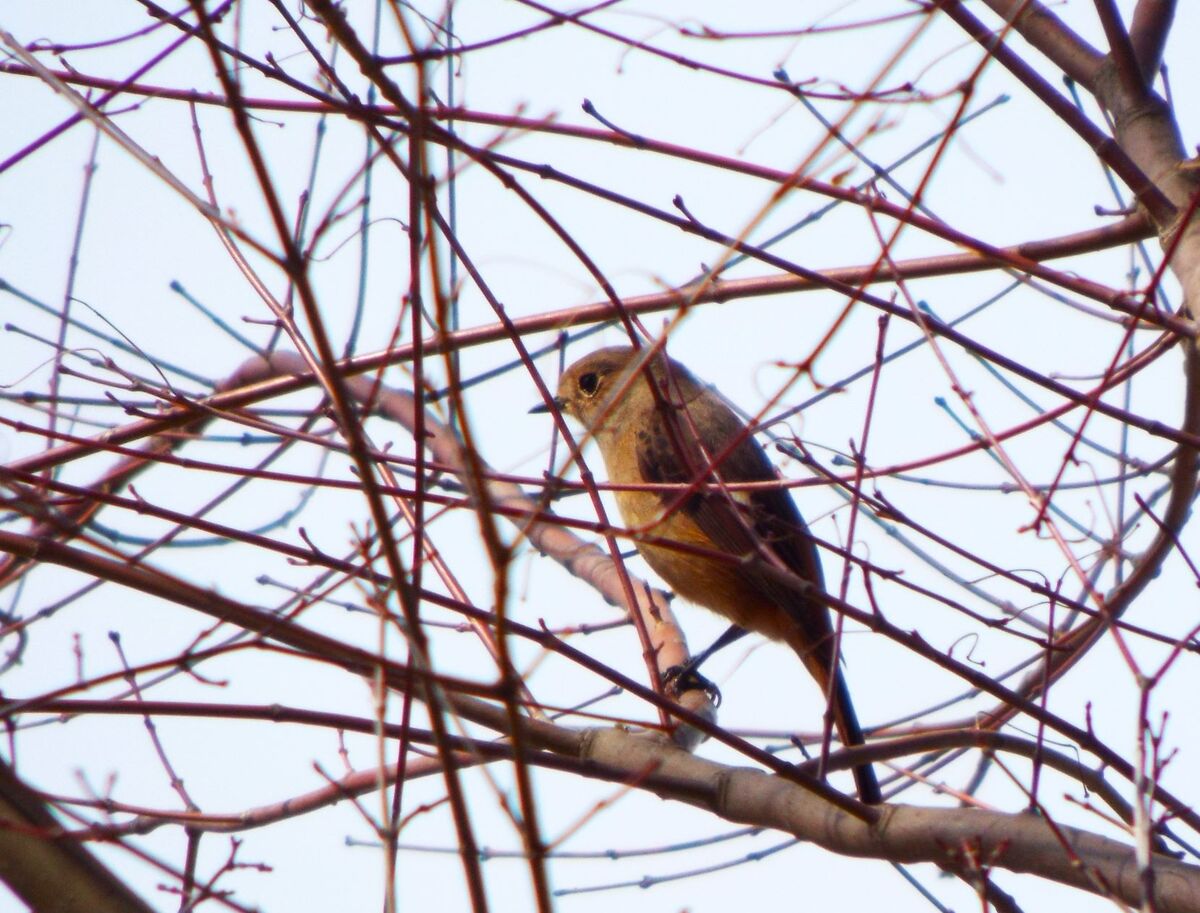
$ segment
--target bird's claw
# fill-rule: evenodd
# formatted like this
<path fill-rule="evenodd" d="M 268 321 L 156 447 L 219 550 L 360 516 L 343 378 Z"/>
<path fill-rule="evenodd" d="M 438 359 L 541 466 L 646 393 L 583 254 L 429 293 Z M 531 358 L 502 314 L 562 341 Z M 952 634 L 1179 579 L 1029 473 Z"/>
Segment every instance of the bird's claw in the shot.
<path fill-rule="evenodd" d="M 720 706 L 722 697 L 720 690 L 712 681 L 703 676 L 689 663 L 669 667 L 663 676 L 663 685 L 667 694 L 676 699 L 686 691 L 695 690 L 702 690 L 714 706 Z"/>

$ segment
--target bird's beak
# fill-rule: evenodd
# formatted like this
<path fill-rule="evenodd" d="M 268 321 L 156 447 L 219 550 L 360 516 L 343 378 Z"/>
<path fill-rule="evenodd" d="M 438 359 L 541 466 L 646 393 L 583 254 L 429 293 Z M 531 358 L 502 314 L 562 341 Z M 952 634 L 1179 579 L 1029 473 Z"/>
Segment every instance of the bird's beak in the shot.
<path fill-rule="evenodd" d="M 543 402 L 534 406 L 528 410 L 530 414 L 546 414 L 550 412 L 552 407 L 550 403 Z M 561 410 L 565 404 L 562 398 L 557 396 L 552 398 L 551 402 L 554 406 Z"/>

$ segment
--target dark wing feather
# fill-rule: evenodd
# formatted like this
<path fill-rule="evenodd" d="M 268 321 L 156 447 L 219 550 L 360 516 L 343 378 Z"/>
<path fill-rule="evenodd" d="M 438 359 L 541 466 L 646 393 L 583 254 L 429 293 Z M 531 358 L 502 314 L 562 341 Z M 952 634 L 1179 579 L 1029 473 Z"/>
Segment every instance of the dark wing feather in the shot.
<path fill-rule="evenodd" d="M 768 569 L 773 559 L 785 570 L 823 589 L 823 577 L 816 547 L 801 516 L 786 489 L 756 489 L 744 500 L 735 500 L 733 492 L 711 490 L 691 493 L 677 509 L 686 513 L 719 550 L 738 556 L 757 556 L 761 563 L 739 570 L 744 579 L 765 598 L 790 615 L 827 669 L 833 668 L 832 628 L 826 607 L 817 600 L 808 598 Z M 638 434 L 637 457 L 642 476 L 648 483 L 687 484 L 702 476 L 709 486 L 718 478 L 727 483 L 777 480 L 778 476 L 763 450 L 747 435 L 720 464 L 715 475 L 709 469 L 712 459 L 719 456 L 733 439 L 744 435 L 744 425 L 729 409 L 711 404 L 703 430 L 706 440 L 703 450 L 697 442 L 690 417 L 657 409 Z M 667 491 L 659 495 L 665 506 L 677 502 L 679 493 Z"/>
<path fill-rule="evenodd" d="M 713 490 L 693 492 L 676 509 L 685 512 L 716 547 L 735 556 L 758 556 L 761 561 L 738 568 L 738 573 L 763 597 L 786 613 L 800 629 L 809 653 L 802 658 L 823 688 L 832 685 L 831 710 L 844 744 L 857 746 L 865 741 L 834 648 L 833 628 L 827 607 L 819 600 L 805 595 L 773 573 L 775 561 L 792 574 L 823 590 L 823 577 L 816 546 L 796 506 L 785 488 L 754 490 L 747 498 L 735 500 L 732 492 Z M 660 406 L 637 433 L 637 459 L 642 478 L 651 483 L 686 484 L 695 481 L 753 482 L 775 480 L 779 477 L 765 454 L 732 411 L 713 402 L 704 425 L 704 448 L 695 441 L 695 422 L 677 412 L 665 414 Z M 853 773 L 861 800 L 871 804 L 881 802 L 880 787 L 870 764 L 855 767 Z M 743 438 L 713 472 L 709 466 L 738 436 Z M 659 496 L 667 508 L 678 500 L 678 493 L 667 491 Z"/>

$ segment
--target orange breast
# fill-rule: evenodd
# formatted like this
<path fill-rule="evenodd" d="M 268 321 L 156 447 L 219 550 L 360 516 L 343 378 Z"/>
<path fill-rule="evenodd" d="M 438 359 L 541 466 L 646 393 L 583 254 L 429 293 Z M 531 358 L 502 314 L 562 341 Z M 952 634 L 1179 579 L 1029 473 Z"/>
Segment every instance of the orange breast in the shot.
<path fill-rule="evenodd" d="M 622 503 L 622 512 L 628 525 L 658 542 L 635 541 L 639 551 L 651 567 L 678 595 L 691 602 L 715 612 L 737 625 L 776 640 L 787 640 L 795 635 L 796 626 L 786 612 L 763 596 L 746 577 L 747 572 L 736 562 L 710 558 L 692 551 L 670 548 L 667 542 L 713 551 L 713 546 L 699 527 L 684 513 L 678 512 L 660 519 L 646 508 L 660 511 L 658 497 L 644 498 L 645 493 L 628 491 L 619 501 L 635 501 L 631 511 Z"/>

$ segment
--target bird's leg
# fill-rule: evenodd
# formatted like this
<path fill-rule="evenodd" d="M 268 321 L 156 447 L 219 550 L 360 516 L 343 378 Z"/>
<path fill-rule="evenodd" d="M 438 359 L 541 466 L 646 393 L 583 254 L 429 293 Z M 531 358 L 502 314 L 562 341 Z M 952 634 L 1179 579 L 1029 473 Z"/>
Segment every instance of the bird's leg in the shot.
<path fill-rule="evenodd" d="M 714 683 L 698 673 L 698 669 L 710 656 L 744 636 L 748 631 L 736 625 L 732 625 L 724 632 L 707 648 L 683 664 L 674 666 L 667 670 L 663 678 L 663 683 L 668 692 L 677 695 L 689 690 L 704 690 L 715 705 L 719 705 L 721 698 L 720 691 Z"/>

